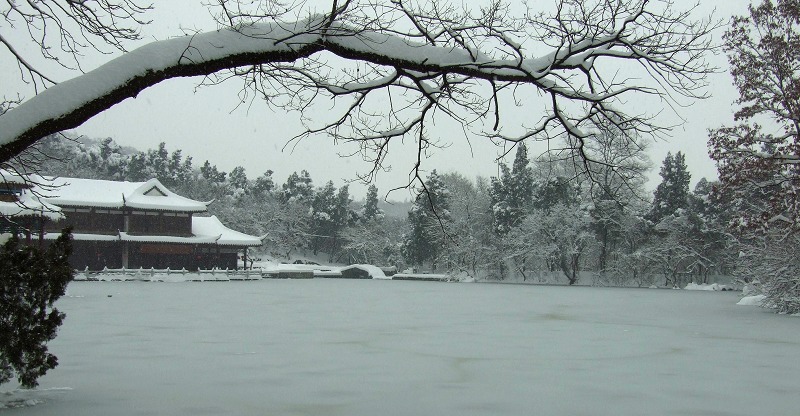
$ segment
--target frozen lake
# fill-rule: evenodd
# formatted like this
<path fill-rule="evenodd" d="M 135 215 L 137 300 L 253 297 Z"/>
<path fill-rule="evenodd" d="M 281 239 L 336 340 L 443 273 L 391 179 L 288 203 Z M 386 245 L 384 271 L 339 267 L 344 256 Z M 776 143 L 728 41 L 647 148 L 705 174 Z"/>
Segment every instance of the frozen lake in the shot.
<path fill-rule="evenodd" d="M 41 391 L 33 395 L 42 402 L 34 407 L 0 410 L 2 416 L 21 415 L 413 415 L 796 415 L 800 410 L 800 318 L 775 315 L 756 307 L 736 306 L 736 293 L 662 290 L 314 279 L 210 283 L 74 282 L 58 306 L 69 315 L 52 347 L 61 364 L 41 380 Z"/>

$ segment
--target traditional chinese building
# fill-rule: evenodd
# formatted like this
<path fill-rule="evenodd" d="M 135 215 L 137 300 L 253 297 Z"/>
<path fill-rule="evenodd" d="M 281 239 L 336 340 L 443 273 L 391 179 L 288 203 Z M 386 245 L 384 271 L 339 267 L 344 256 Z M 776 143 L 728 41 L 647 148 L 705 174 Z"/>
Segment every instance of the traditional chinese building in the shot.
<path fill-rule="evenodd" d="M 73 226 L 74 251 L 70 260 L 75 268 L 97 270 L 105 268 L 163 268 L 195 270 L 199 268 L 237 268 L 237 261 L 240 254 L 246 259 L 248 247 L 261 246 L 261 238 L 241 233 L 226 227 L 214 216 L 208 217 L 196 216 L 206 213 L 209 202 L 197 201 L 175 194 L 154 178 L 146 182 L 127 182 L 70 178 L 60 178 L 49 181 L 45 187 L 21 188 L 17 194 L 17 199 L 39 194 L 39 198 L 29 197 L 56 209 L 63 218 L 57 221 L 45 221 L 41 236 L 45 241 L 57 238 L 61 229 L 67 226 Z M 5 181 L 5 190 L 14 189 L 14 181 Z"/>
<path fill-rule="evenodd" d="M 21 176 L 0 169 L 0 234 L 14 234 L 23 236 L 28 243 L 32 242 L 34 236 L 41 242 L 45 234 L 45 225 L 48 221 L 52 222 L 65 219 L 58 208 L 39 199 L 31 189 L 31 180 L 24 180 Z"/>

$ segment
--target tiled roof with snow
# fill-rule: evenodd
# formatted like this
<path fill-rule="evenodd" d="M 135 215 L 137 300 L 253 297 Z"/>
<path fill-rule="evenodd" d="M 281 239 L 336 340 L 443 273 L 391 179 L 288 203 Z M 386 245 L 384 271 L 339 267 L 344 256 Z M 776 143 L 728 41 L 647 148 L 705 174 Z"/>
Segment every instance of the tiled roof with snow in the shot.
<path fill-rule="evenodd" d="M 14 172 L 3 169 L 0 169 L 0 184 L 4 183 L 13 184 L 24 184 L 28 182 L 23 177 L 18 174 Z"/>
<path fill-rule="evenodd" d="M 262 245 L 261 238 L 242 233 L 231 229 L 222 224 L 216 216 L 204 217 L 192 216 L 192 233 L 196 236 L 220 236 L 216 242 L 220 245 L 239 246 L 253 247 Z"/>
<path fill-rule="evenodd" d="M 118 233 L 112 235 L 102 234 L 73 233 L 72 233 L 73 240 L 80 241 L 96 241 L 115 242 L 120 240 Z M 44 235 L 44 240 L 56 240 L 61 234 L 57 232 L 49 232 Z"/>
<path fill-rule="evenodd" d="M 125 232 L 119 232 L 119 239 L 122 241 L 134 242 L 157 243 L 195 244 L 213 244 L 217 243 L 217 236 L 200 235 L 196 235 L 188 237 L 172 236 L 144 235 L 132 235 Z"/>
<path fill-rule="evenodd" d="M 44 217 L 48 219 L 56 221 L 62 219 L 63 215 L 60 208 L 42 200 L 31 192 L 25 189 L 19 196 L 19 202 L 8 202 L 0 201 L 0 216 L 8 217 L 37 216 Z"/>
<path fill-rule="evenodd" d="M 107 208 L 121 208 L 125 207 L 155 210 L 189 212 L 207 212 L 207 203 L 186 198 L 176 194 L 168 189 L 156 179 L 142 182 L 113 181 L 62 177 L 51 180 L 53 188 L 42 192 L 50 203 L 61 206 L 73 206 Z"/>

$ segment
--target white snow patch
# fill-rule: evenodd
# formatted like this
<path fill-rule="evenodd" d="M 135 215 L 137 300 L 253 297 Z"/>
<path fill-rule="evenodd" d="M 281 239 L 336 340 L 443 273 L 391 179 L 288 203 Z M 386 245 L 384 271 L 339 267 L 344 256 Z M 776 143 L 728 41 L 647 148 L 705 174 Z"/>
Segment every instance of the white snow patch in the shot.
<path fill-rule="evenodd" d="M 468 273 L 466 272 L 461 272 L 453 276 L 451 276 L 452 281 L 466 283 L 472 283 L 476 282 L 476 279 Z"/>
<path fill-rule="evenodd" d="M 382 280 L 391 280 L 391 277 L 387 277 L 383 271 L 378 267 L 373 265 L 365 264 L 355 264 L 340 268 L 339 271 L 341 271 L 354 268 L 366 271 L 373 279 Z"/>
<path fill-rule="evenodd" d="M 683 289 L 688 290 L 711 291 L 729 291 L 734 289 L 727 285 L 717 283 L 709 284 L 702 284 L 690 283 Z"/>
<path fill-rule="evenodd" d="M 751 296 L 745 296 L 741 298 L 737 305 L 750 306 L 761 306 L 765 298 L 765 295 L 755 295 Z"/>
<path fill-rule="evenodd" d="M 393 279 L 400 280 L 406 280 L 429 281 L 454 281 L 453 277 L 449 275 L 445 274 L 423 273 L 404 273 L 398 273 L 392 276 Z"/>
<path fill-rule="evenodd" d="M 289 263 L 280 263 L 276 264 L 271 264 L 262 266 L 261 269 L 264 271 L 326 271 L 338 270 L 340 268 L 337 266 L 329 266 L 317 264 Z"/>
<path fill-rule="evenodd" d="M 742 290 L 742 296 L 751 296 L 756 295 L 761 293 L 760 286 L 760 282 L 756 281 L 752 282 L 744 285 L 743 289 Z"/>

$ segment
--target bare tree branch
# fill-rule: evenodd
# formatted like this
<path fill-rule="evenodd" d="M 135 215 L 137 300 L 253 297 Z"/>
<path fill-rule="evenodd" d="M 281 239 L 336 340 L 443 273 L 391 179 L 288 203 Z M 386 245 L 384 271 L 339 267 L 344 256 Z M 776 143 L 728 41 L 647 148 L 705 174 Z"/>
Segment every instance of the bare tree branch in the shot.
<path fill-rule="evenodd" d="M 664 134 L 669 128 L 630 104 L 647 95 L 679 107 L 681 98 L 704 98 L 705 77 L 714 70 L 703 59 L 712 48 L 710 34 L 720 22 L 693 19 L 694 7 L 676 11 L 672 1 L 630 0 L 557 0 L 552 16 L 529 11 L 518 19 L 507 4 L 496 0 L 473 12 L 439 0 L 420 5 L 402 0 L 378 1 L 332 1 L 325 14 L 301 16 L 301 3 L 214 1 L 221 30 L 155 42 L 127 53 L 90 72 L 39 93 L 0 118 L 0 160 L 8 160 L 43 136 L 78 126 L 96 114 L 168 78 L 204 75 L 206 84 L 216 84 L 234 76 L 243 80 L 242 102 L 252 93 L 281 109 L 298 111 L 307 128 L 296 139 L 324 133 L 337 140 L 358 142 L 364 158 L 376 166 L 367 176 L 380 170 L 392 140 L 412 139 L 418 144 L 418 157 L 410 179 L 419 179 L 419 169 L 427 149 L 441 138 L 431 137 L 427 127 L 443 116 L 463 126 L 465 136 L 476 135 L 499 141 L 546 140 L 569 137 L 577 158 L 589 158 L 584 145 L 610 123 L 626 137 Z M 540 116 L 517 121 L 501 111 L 498 94 L 511 94 L 516 100 L 541 103 L 545 110 Z M 134 32 L 83 28 L 111 43 Z M 328 122 L 314 110 L 323 102 L 331 110 Z M 622 67 L 639 67 L 637 75 L 620 76 Z M 505 134 L 503 126 L 516 126 L 522 134 Z M 122 20 L 136 19 L 136 13 L 129 13 Z M 139 10 L 126 0 L 126 10 Z"/>

